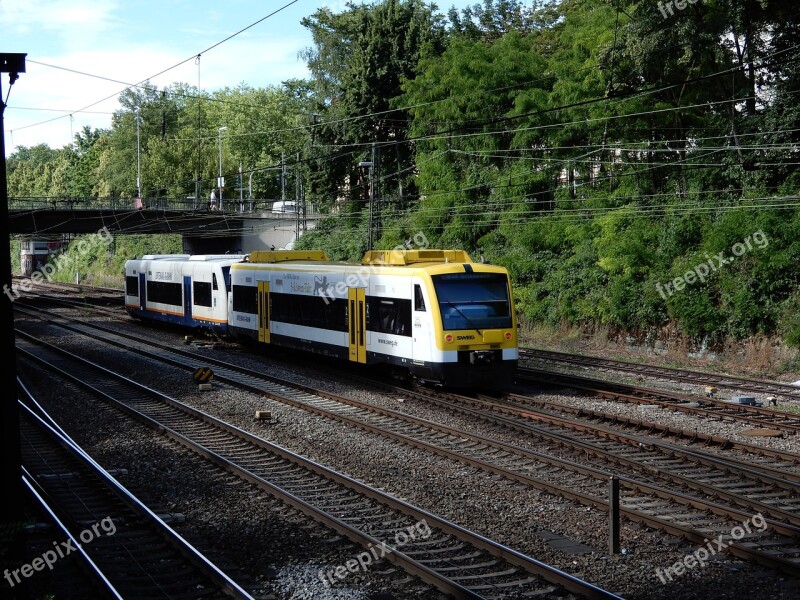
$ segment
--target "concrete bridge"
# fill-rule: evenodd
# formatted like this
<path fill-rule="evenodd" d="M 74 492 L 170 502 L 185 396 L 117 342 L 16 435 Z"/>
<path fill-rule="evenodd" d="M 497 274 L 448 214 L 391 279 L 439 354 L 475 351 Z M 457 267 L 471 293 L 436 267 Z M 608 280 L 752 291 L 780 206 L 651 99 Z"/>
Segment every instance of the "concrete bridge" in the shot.
<path fill-rule="evenodd" d="M 281 212 L 286 203 L 270 200 L 254 200 L 224 199 L 221 207 L 213 211 L 207 202 L 197 202 L 192 199 L 153 198 L 143 199 L 140 203 L 130 199 L 60 198 L 9 198 L 9 233 L 22 234 L 29 239 L 65 234 L 85 234 L 97 232 L 105 228 L 114 235 L 179 233 L 183 239 L 183 250 L 187 253 L 205 253 L 246 252 L 275 248 L 291 248 L 295 240 L 306 231 L 314 228 L 320 215 L 313 213 L 303 215 L 299 212 Z"/>

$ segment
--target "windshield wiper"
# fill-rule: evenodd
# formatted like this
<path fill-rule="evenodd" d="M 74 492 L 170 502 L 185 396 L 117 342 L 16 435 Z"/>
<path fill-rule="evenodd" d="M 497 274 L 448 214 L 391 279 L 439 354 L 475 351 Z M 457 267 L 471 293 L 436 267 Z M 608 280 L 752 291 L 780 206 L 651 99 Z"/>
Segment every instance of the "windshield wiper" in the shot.
<path fill-rule="evenodd" d="M 482 332 L 477 328 L 472 320 L 459 309 L 457 305 L 450 301 L 445 301 L 446 303 L 457 311 L 472 327 L 474 329 L 482 336 Z"/>

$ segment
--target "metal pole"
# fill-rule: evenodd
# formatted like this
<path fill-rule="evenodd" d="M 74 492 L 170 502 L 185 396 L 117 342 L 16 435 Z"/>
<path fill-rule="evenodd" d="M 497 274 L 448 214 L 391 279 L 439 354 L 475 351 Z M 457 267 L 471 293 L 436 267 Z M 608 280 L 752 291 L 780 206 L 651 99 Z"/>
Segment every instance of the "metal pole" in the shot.
<path fill-rule="evenodd" d="M 227 130 L 227 126 L 223 126 L 218 128 L 218 136 L 219 158 L 219 171 L 218 176 L 219 198 L 219 207 L 220 211 L 223 210 L 223 188 L 222 165 L 222 138 L 221 136 L 222 132 Z"/>
<path fill-rule="evenodd" d="M 370 193 L 369 204 L 368 236 L 367 251 L 372 251 L 372 240 L 373 218 L 373 196 L 374 192 L 373 179 L 373 169 L 374 161 L 363 161 L 359 163 L 359 167 L 365 168 L 363 167 L 369 168 Z M 373 151 L 373 159 L 374 157 L 374 149 Z"/>
<path fill-rule="evenodd" d="M 369 168 L 369 187 L 370 185 L 369 194 L 369 222 L 368 245 L 367 251 L 371 251 L 373 247 L 373 225 L 374 203 L 374 192 L 373 169 L 372 162 Z"/>
<path fill-rule="evenodd" d="M 250 211 L 253 211 L 254 207 L 252 191 L 252 180 L 254 172 L 254 169 L 250 171 L 249 177 L 248 192 L 248 196 L 250 207 Z"/>
<path fill-rule="evenodd" d="M 375 231 L 375 237 L 380 237 L 380 199 L 379 188 L 377 191 L 377 180 L 380 176 L 380 149 L 373 141 L 372 148 L 372 162 L 373 166 L 371 170 L 371 202 L 374 206 L 373 227 L 373 231 Z M 377 204 L 376 201 L 376 190 L 378 193 Z"/>
<path fill-rule="evenodd" d="M 285 155 L 282 151 L 281 168 L 281 212 L 285 212 L 285 206 L 286 208 L 285 199 L 285 188 L 286 172 Z"/>
<path fill-rule="evenodd" d="M 610 554 L 620 554 L 620 517 L 619 494 L 619 479 L 612 475 L 609 481 L 609 550 Z"/>
<path fill-rule="evenodd" d="M 137 190 L 137 198 L 141 199 L 141 172 L 140 149 L 140 107 L 136 107 L 135 112 L 136 112 L 137 142 L 137 178 L 136 182 Z"/>
<path fill-rule="evenodd" d="M 295 242 L 300 236 L 300 180 L 299 173 L 300 155 L 299 151 L 296 155 L 296 165 L 294 170 L 296 179 L 295 184 L 295 213 L 296 217 L 295 230 Z"/>
<path fill-rule="evenodd" d="M 2 318 L 0 326 L 0 342 L 6 348 L 0 369 L 0 377 L 11 388 L 0 402 L 2 409 L 0 413 L 2 420 L 2 449 L 3 479 L 6 503 L 6 509 L 2 511 L 2 522 L 7 523 L 20 523 L 23 519 L 23 489 L 21 479 L 21 471 L 19 417 L 16 392 L 17 384 L 16 351 L 12 300 L 20 293 L 12 287 L 10 237 L 4 131 L 4 113 L 6 106 L 2 97 L 2 86 L 0 82 L 0 263 L 2 270 L 0 280 L 3 284 L 3 293 L 0 297 L 0 314 Z M 0 54 L 0 73 L 10 73 L 10 85 L 15 82 L 19 73 L 25 72 L 25 54 Z"/>

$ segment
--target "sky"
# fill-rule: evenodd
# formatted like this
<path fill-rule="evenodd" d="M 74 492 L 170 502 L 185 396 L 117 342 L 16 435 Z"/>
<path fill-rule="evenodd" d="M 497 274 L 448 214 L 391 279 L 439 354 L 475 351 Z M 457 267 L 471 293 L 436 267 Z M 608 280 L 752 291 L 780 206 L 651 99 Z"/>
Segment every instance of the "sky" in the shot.
<path fill-rule="evenodd" d="M 74 134 L 88 126 L 94 129 L 111 127 L 111 114 L 120 107 L 116 96 L 129 85 L 148 80 L 159 89 L 180 81 L 209 92 L 243 83 L 255 88 L 278 85 L 284 80 L 310 76 L 298 52 L 312 45 L 310 33 L 299 21 L 326 5 L 336 14 L 346 9 L 344 0 L 271 0 L 263 3 L 250 0 L 159 0 L 0 0 L 0 53 L 26 53 L 26 70 L 10 88 L 8 73 L 1 74 L 0 88 L 7 105 L 4 115 L 4 132 L 7 157 L 20 146 L 31 147 L 42 143 L 57 149 L 74 142 Z M 445 7 L 475 4 L 465 0 L 436 3 Z"/>

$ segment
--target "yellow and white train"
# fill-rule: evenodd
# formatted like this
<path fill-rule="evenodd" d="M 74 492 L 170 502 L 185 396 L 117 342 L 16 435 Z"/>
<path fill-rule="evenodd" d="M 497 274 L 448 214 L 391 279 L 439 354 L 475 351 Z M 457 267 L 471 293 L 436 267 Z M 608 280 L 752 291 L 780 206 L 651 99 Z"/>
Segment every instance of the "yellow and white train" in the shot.
<path fill-rule="evenodd" d="M 399 375 L 409 375 L 421 381 L 450 387 L 503 386 L 512 380 L 518 358 L 517 325 L 510 279 L 505 268 L 473 262 L 464 250 L 380 250 L 366 253 L 360 264 L 332 262 L 320 251 L 258 251 L 242 257 L 190 257 L 185 255 L 150 257 L 126 263 L 126 305 L 132 316 L 216 329 L 238 339 L 302 350 L 356 363 L 387 366 Z M 212 292 L 227 293 L 227 305 L 221 311 L 217 299 L 209 308 L 207 295 L 201 308 L 195 305 L 195 281 L 200 277 L 215 284 Z M 171 305 L 151 301 L 147 289 L 161 287 L 171 268 L 174 272 L 169 282 L 183 287 L 171 290 Z"/>

